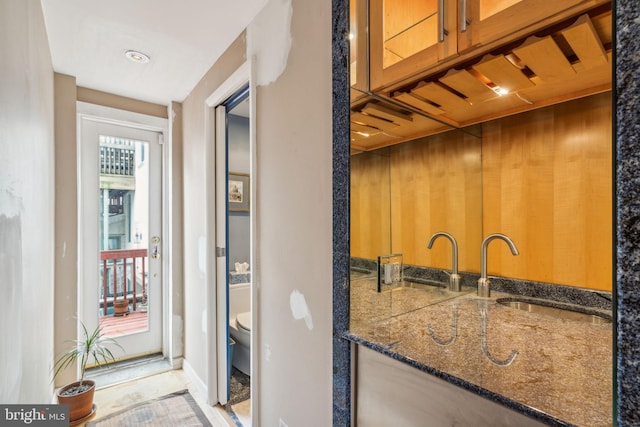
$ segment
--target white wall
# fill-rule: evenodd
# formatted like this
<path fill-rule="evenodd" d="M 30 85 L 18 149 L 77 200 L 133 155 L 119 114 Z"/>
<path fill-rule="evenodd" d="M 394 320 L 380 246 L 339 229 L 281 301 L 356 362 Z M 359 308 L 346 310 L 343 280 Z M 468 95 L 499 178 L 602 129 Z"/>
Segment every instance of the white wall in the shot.
<path fill-rule="evenodd" d="M 277 426 L 280 420 L 292 427 L 309 425 L 328 426 L 332 424 L 332 244 L 331 1 L 271 0 L 260 15 L 247 29 L 248 54 L 245 50 L 244 36 L 238 39 L 194 89 L 183 104 L 184 132 L 184 173 L 186 361 L 202 381 L 206 379 L 206 333 L 202 327 L 205 291 L 205 273 L 198 268 L 199 241 L 205 234 L 205 147 L 204 122 L 205 100 L 250 56 L 256 55 L 256 79 L 259 85 L 254 96 L 257 103 L 256 119 L 257 176 L 251 178 L 258 198 L 251 211 L 257 215 L 257 243 L 258 259 L 252 277 L 258 287 L 259 308 L 258 333 L 259 378 L 253 378 L 260 395 L 259 411 L 253 414 L 254 425 Z M 295 317 L 291 307 L 292 298 L 298 315 L 305 298 L 309 313 L 306 319 Z"/>
<path fill-rule="evenodd" d="M 266 85 L 257 87 L 257 166 L 258 262 L 260 354 L 260 399 L 259 418 L 261 426 L 278 426 L 281 419 L 289 426 L 332 426 L 332 102 L 331 1 L 272 0 L 247 32 L 250 52 L 257 55 L 257 81 Z M 266 67 L 279 58 L 263 40 L 277 39 L 283 25 L 283 6 L 291 2 L 292 10 L 290 28 L 291 42 L 284 72 L 271 83 L 271 73 Z M 303 301 L 295 295 L 302 295 L 308 306 L 309 316 L 305 319 L 294 318 L 290 302 L 297 306 Z M 268 26 L 262 18 L 266 15 L 273 24 Z"/>
<path fill-rule="evenodd" d="M 55 181 L 56 185 L 55 198 L 55 288 L 54 311 L 55 332 L 54 339 L 54 351 L 56 355 L 62 354 L 69 346 L 69 341 L 77 338 L 77 333 L 78 233 L 77 167 L 76 136 L 76 79 L 71 76 L 54 73 L 55 123 Z M 57 375 L 54 386 L 59 387 L 76 380 L 77 369 L 68 368 Z"/>
<path fill-rule="evenodd" d="M 0 0 L 0 103 L 0 210 L 0 338 L 0 403 L 50 403 L 52 394 L 51 367 L 53 356 L 54 221 L 53 80 L 53 69 L 39 0 Z"/>

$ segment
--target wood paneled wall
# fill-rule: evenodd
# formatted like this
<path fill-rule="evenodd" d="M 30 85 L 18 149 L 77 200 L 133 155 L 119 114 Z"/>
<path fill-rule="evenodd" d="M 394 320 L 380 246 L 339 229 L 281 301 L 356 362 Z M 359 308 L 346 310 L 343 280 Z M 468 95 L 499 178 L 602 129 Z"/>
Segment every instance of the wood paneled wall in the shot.
<path fill-rule="evenodd" d="M 351 256 L 361 258 L 376 260 L 378 256 L 391 253 L 390 202 L 390 161 L 388 148 L 359 154 L 351 156 L 351 197 L 350 230 Z"/>
<path fill-rule="evenodd" d="M 455 236 L 459 244 L 459 266 L 461 271 L 479 272 L 481 240 L 491 233 L 504 233 L 513 239 L 521 254 L 513 258 L 504 242 L 492 242 L 489 247 L 488 272 L 492 275 L 612 291 L 612 122 L 611 93 L 605 93 L 482 124 L 482 148 L 478 139 L 458 130 L 391 147 L 381 155 L 366 153 L 352 157 L 351 218 L 351 256 L 373 259 L 384 253 L 403 253 L 405 264 L 451 269 L 451 248 L 449 243 L 440 237 L 429 251 L 426 245 L 431 234 L 438 231 L 447 231 Z"/>
<path fill-rule="evenodd" d="M 455 236 L 459 246 L 459 269 L 465 271 L 479 271 L 479 248 L 481 243 L 482 209 L 481 139 L 461 131 L 452 131 L 412 142 L 391 147 L 391 212 L 392 248 L 394 253 L 403 253 L 405 263 L 451 270 L 451 246 L 447 239 L 438 238 L 430 251 L 426 246 L 431 235 L 436 232 L 445 231 Z"/>
<path fill-rule="evenodd" d="M 612 132 L 611 93 L 605 93 L 482 124 L 483 126 L 483 231 L 485 236 L 497 232 L 507 234 L 516 244 L 520 252 L 519 257 L 513 257 L 502 242 L 493 242 L 489 248 L 488 265 L 489 274 L 611 291 L 612 286 Z"/>

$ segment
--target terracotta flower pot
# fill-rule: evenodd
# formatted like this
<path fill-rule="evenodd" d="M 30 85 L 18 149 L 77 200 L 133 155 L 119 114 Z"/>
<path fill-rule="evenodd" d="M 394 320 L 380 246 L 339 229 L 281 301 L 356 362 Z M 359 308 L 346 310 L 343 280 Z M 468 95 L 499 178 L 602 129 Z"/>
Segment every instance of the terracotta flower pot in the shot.
<path fill-rule="evenodd" d="M 127 299 L 123 299 L 125 300 L 115 300 L 113 306 L 114 304 L 114 316 L 122 316 L 128 313 L 128 304 L 129 304 Z"/>
<path fill-rule="evenodd" d="M 90 380 L 84 380 L 81 384 L 90 386 L 87 390 L 76 394 L 65 396 L 64 392 L 74 387 L 79 386 L 80 382 L 75 382 L 61 388 L 57 393 L 58 403 L 69 405 L 69 417 L 71 422 L 84 418 L 91 414 L 93 405 L 93 400 L 95 388 L 95 382 Z"/>

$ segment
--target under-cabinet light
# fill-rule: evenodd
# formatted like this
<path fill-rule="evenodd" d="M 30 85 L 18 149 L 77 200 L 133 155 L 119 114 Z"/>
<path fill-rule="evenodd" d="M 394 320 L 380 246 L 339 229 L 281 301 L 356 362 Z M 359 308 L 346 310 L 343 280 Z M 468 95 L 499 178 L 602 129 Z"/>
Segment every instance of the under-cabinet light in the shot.
<path fill-rule="evenodd" d="M 509 94 L 509 90 L 501 87 L 500 86 L 496 86 L 492 88 L 499 96 L 503 96 Z"/>

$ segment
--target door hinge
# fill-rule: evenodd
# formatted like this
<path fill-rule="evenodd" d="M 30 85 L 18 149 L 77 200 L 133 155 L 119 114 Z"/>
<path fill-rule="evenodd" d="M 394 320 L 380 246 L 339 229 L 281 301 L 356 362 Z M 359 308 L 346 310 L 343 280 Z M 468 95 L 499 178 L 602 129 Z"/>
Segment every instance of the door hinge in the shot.
<path fill-rule="evenodd" d="M 222 247 L 216 247 L 216 257 L 225 257 L 226 255 L 226 248 Z"/>

